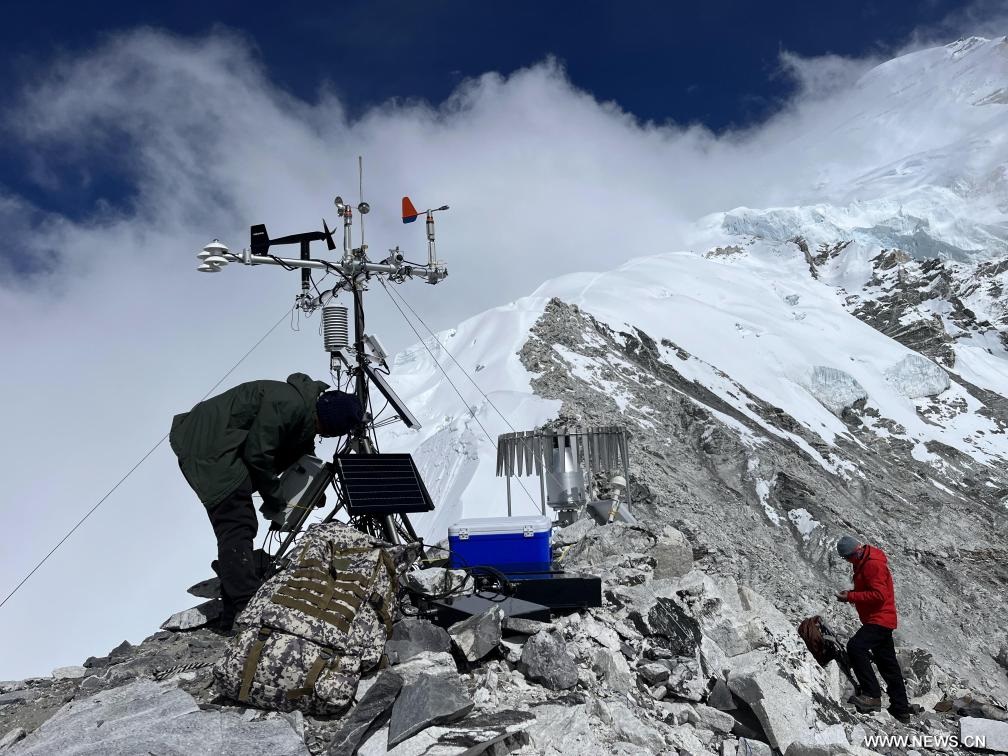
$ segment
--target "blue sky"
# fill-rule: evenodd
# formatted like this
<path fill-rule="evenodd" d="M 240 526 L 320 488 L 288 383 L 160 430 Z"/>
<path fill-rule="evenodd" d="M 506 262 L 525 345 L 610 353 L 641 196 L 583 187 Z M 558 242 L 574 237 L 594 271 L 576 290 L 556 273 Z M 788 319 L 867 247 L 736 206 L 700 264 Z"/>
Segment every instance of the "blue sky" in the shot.
<path fill-rule="evenodd" d="M 750 126 L 769 118 L 795 91 L 795 81 L 780 67 L 782 50 L 804 58 L 829 54 L 853 58 L 888 57 L 924 30 L 952 33 L 970 16 L 982 16 L 990 4 L 944 0 L 825 3 L 801 1 L 757 3 L 746 0 L 711 0 L 701 3 L 586 0 L 578 3 L 394 2 L 307 3 L 181 2 L 155 4 L 118 2 L 82 3 L 16 0 L 5 4 L 5 22 L 0 28 L 0 101 L 5 109 L 16 107 L 19 95 L 57 62 L 86 54 L 117 34 L 145 25 L 189 37 L 229 31 L 244 37 L 269 80 L 281 90 L 311 103 L 323 88 L 338 97 L 351 118 L 390 100 L 422 99 L 437 104 L 446 99 L 463 80 L 491 71 L 507 74 L 553 56 L 562 64 L 571 83 L 602 101 L 612 101 L 641 120 L 682 124 L 700 123 L 716 132 Z M 36 207 L 78 219 L 129 202 L 136 187 L 101 154 L 27 153 L 18 139 L 0 141 L 0 185 L 30 200 Z M 39 161 L 61 181 L 38 182 Z"/>

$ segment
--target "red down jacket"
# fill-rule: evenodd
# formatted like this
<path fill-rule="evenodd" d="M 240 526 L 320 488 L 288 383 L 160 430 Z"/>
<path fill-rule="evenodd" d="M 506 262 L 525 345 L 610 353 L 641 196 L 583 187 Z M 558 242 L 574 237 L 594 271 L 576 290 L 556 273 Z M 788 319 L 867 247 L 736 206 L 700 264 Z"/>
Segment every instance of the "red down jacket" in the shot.
<path fill-rule="evenodd" d="M 862 624 L 874 624 L 895 630 L 898 624 L 893 581 L 885 553 L 876 547 L 865 545 L 861 558 L 854 563 L 853 582 L 853 589 L 847 593 L 847 601 L 854 604 Z"/>

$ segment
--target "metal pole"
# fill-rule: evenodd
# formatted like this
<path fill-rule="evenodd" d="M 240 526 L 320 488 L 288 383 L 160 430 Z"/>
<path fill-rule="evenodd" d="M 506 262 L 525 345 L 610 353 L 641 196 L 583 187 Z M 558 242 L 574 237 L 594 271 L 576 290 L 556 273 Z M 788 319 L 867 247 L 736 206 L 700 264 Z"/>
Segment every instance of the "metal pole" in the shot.
<path fill-rule="evenodd" d="M 512 516 L 512 505 L 511 492 L 510 475 L 506 476 L 507 500 L 507 516 L 510 517 Z"/>
<path fill-rule="evenodd" d="M 545 485 L 545 475 L 539 475 L 540 482 L 541 502 L 541 511 L 542 515 L 546 516 L 546 508 Z M 544 472 L 545 470 L 545 462 L 544 464 Z"/>

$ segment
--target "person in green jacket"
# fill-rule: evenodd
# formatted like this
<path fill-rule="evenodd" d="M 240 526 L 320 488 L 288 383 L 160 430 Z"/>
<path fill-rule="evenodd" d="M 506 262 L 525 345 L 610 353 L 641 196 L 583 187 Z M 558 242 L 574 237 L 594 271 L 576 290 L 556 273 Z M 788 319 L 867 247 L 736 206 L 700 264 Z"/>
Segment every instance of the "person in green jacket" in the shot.
<path fill-rule="evenodd" d="M 314 453 L 316 435 L 331 437 L 343 435 L 360 426 L 365 414 L 356 395 L 327 390 L 329 385 L 297 372 L 283 381 L 265 380 L 246 382 L 197 404 L 191 411 L 174 416 L 169 439 L 184 477 L 205 506 L 218 542 L 217 572 L 221 580 L 223 605 L 219 626 L 226 630 L 262 583 L 253 558 L 253 541 L 259 528 L 251 494 L 257 490 L 264 500 L 260 510 L 266 519 L 280 521 L 287 503 L 282 496 L 279 475 L 306 454 Z"/>

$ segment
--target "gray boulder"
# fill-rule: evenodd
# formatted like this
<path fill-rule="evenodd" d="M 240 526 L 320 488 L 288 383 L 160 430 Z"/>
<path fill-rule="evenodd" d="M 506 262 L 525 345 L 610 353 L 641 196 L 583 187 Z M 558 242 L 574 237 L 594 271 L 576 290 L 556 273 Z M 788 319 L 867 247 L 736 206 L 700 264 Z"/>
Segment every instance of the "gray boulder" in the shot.
<path fill-rule="evenodd" d="M 667 525 L 659 535 L 657 543 L 649 554 L 655 559 L 654 579 L 666 579 L 680 577 L 689 573 L 693 565 L 693 549 L 682 532 Z"/>
<path fill-rule="evenodd" d="M 612 689 L 619 692 L 627 693 L 634 689 L 634 679 L 626 660 L 621 653 L 602 648 L 597 648 L 594 654 L 592 666 L 593 671 Z"/>
<path fill-rule="evenodd" d="M 960 730 L 960 741 L 964 743 L 974 743 L 983 742 L 986 750 L 995 752 L 1008 753 L 1008 723 L 976 717 L 964 717 L 959 720 Z"/>
<path fill-rule="evenodd" d="M 463 718 L 472 710 L 474 703 L 465 693 L 457 675 L 449 674 L 428 675 L 423 673 L 414 681 L 404 686 L 393 704 L 391 718 L 389 724 L 388 745 L 390 749 L 432 725 L 450 723 Z"/>
<path fill-rule="evenodd" d="M 161 625 L 161 629 L 172 631 L 184 631 L 199 628 L 211 622 L 219 617 L 222 609 L 222 601 L 212 599 L 189 609 L 174 614 Z"/>
<path fill-rule="evenodd" d="M 531 637 L 524 645 L 519 666 L 520 671 L 528 678 L 553 690 L 562 690 L 574 687 L 578 681 L 578 668 L 568 652 L 564 643 L 552 634 L 541 632 Z"/>
<path fill-rule="evenodd" d="M 191 695 L 171 685 L 142 680 L 70 702 L 9 752 L 21 756 L 47 756 L 58 753 L 62 756 L 80 756 L 98 754 L 105 756 L 131 756 L 150 753 L 177 753 L 189 756 L 255 756 L 266 753 L 282 756 L 309 756 L 308 748 L 284 718 L 271 718 L 252 721 L 230 711 L 202 711 Z"/>
<path fill-rule="evenodd" d="M 500 643 L 503 617 L 503 612 L 500 607 L 494 606 L 480 614 L 456 623 L 449 628 L 448 632 L 454 644 L 468 661 L 473 662 L 478 661 L 496 649 Z"/>
<path fill-rule="evenodd" d="M 611 557 L 621 557 L 629 553 L 649 553 L 658 541 L 652 532 L 642 526 L 617 522 L 592 528 L 579 541 L 569 548 L 563 559 L 564 565 L 601 565 Z"/>
<path fill-rule="evenodd" d="M 424 652 L 447 652 L 451 645 L 451 638 L 444 629 L 426 620 L 410 618 L 406 618 L 396 623 L 393 627 L 390 638 L 386 643 L 385 650 L 393 664 L 404 662 Z"/>
<path fill-rule="evenodd" d="M 394 672 L 386 670 L 382 672 L 357 705 L 342 721 L 339 728 L 334 734 L 327 752 L 327 756 L 353 756 L 369 730 L 392 706 L 402 687 L 403 678 Z"/>
<path fill-rule="evenodd" d="M 26 732 L 23 728 L 19 727 L 11 730 L 0 739 L 0 750 L 7 748 L 11 746 L 26 737 Z"/>

